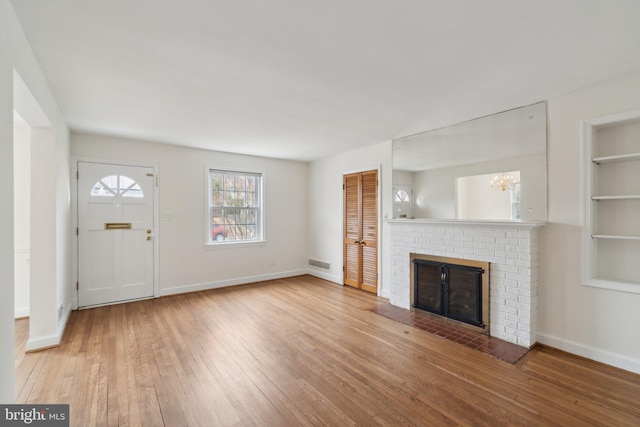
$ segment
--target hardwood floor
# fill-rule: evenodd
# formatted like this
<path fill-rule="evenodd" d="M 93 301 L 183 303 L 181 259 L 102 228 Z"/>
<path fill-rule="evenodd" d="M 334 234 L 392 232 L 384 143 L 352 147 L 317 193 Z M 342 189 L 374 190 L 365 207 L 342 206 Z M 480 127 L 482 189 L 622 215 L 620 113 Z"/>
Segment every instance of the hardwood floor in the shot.
<path fill-rule="evenodd" d="M 307 276 L 293 278 L 73 312 L 61 346 L 27 355 L 23 351 L 28 332 L 28 320 L 16 321 L 16 394 L 18 403 L 70 403 L 71 425 L 170 426 L 257 425 L 272 426 L 305 425 L 541 425 L 582 426 L 587 425 L 640 426 L 640 376 L 545 347 L 536 347 L 514 365 L 373 313 L 370 309 L 387 301 L 367 293 Z"/>

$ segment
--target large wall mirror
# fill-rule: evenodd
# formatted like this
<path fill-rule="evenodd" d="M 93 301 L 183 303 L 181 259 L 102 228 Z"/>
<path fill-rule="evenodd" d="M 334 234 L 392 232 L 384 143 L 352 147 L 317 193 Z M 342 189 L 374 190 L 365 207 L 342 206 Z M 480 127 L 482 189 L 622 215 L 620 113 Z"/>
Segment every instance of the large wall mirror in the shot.
<path fill-rule="evenodd" d="M 547 125 L 546 101 L 438 129 L 393 140 L 393 218 L 421 218 L 475 220 L 504 220 L 547 221 L 547 184 L 546 161 Z"/>

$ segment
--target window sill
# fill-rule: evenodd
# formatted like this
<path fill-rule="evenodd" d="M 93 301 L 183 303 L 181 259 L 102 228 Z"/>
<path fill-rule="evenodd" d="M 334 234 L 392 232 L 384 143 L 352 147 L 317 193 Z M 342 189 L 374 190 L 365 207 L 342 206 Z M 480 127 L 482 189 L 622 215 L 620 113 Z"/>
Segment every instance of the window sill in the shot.
<path fill-rule="evenodd" d="M 227 249 L 265 246 L 267 242 L 266 240 L 258 240 L 254 241 L 231 241 L 227 242 L 225 241 L 213 243 L 207 243 L 203 246 L 208 250 Z"/>

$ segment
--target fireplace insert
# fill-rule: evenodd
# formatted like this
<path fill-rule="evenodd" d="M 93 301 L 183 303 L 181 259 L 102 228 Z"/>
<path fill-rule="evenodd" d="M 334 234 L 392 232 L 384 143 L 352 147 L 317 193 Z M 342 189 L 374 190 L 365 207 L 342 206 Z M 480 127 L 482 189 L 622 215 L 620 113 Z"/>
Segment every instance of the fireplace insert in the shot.
<path fill-rule="evenodd" d="M 414 271 L 414 296 L 413 307 L 433 313 L 481 328 L 485 328 L 483 321 L 482 310 L 483 306 L 482 277 L 484 269 L 477 267 L 454 264 L 418 259 L 413 259 Z"/>

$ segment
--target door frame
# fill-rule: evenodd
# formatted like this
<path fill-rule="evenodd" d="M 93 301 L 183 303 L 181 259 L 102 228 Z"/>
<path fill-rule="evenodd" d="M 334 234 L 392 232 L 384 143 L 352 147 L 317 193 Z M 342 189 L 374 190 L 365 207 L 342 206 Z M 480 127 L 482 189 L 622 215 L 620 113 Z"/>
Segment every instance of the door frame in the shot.
<path fill-rule="evenodd" d="M 153 168 L 155 180 L 154 191 L 153 214 L 154 221 L 153 258 L 153 297 L 156 298 L 160 297 L 159 277 L 159 242 L 160 238 L 159 225 L 159 168 L 157 164 L 141 162 L 124 161 L 101 158 L 78 156 L 71 156 L 71 206 L 72 226 L 71 230 L 72 236 L 72 289 L 71 293 L 72 297 L 72 309 L 77 310 L 79 305 L 79 291 L 77 287 L 79 272 L 78 258 L 79 254 L 78 249 L 78 239 L 77 230 L 79 226 L 78 219 L 78 164 L 81 162 L 107 164 L 122 166 L 142 167 Z M 110 305 L 114 303 L 103 304 Z"/>
<path fill-rule="evenodd" d="M 342 170 L 340 186 L 341 189 L 344 181 L 344 176 L 350 174 L 359 173 L 376 170 L 378 182 L 377 187 L 377 252 L 376 256 L 377 260 L 377 268 L 376 295 L 380 297 L 382 294 L 381 280 L 383 275 L 381 271 L 382 265 L 382 246 L 381 242 L 382 238 L 382 199 L 381 194 L 382 178 L 381 163 L 373 166 L 358 168 L 356 169 Z M 344 197 L 341 197 L 340 201 L 341 211 L 341 259 L 344 267 L 344 259 L 345 253 L 344 246 L 344 211 L 345 207 L 344 202 Z M 344 272 L 343 272 L 340 279 L 340 284 L 344 285 Z"/>

